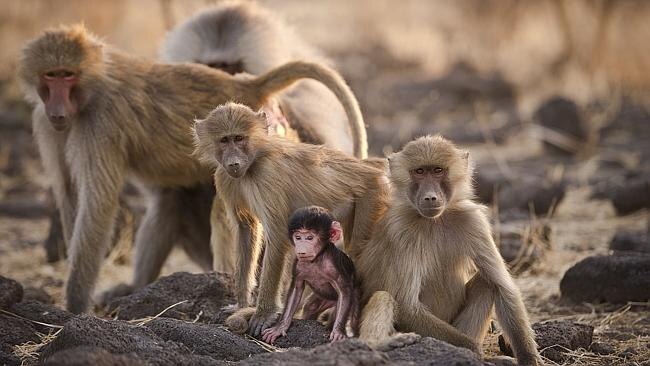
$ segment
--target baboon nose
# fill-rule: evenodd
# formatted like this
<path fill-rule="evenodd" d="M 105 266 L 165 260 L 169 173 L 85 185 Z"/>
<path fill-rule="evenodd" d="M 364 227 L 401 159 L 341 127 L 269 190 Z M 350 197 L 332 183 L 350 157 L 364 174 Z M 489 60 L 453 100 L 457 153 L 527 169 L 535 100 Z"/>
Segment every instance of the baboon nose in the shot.
<path fill-rule="evenodd" d="M 241 165 L 237 162 L 233 162 L 235 163 L 231 163 L 227 166 L 234 168 L 237 168 Z"/>
<path fill-rule="evenodd" d="M 65 122 L 66 117 L 63 115 L 50 115 L 50 117 L 49 118 L 52 123 L 55 123 L 60 124 Z"/>
<path fill-rule="evenodd" d="M 424 197 L 424 201 L 426 202 L 430 202 L 431 203 L 437 201 L 437 197 L 434 195 L 428 195 Z"/>

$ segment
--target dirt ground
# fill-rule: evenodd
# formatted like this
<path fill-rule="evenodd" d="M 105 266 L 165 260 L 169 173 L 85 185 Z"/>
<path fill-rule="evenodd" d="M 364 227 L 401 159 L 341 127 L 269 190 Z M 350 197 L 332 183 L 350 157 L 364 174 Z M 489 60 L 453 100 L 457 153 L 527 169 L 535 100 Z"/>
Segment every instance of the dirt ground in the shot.
<path fill-rule="evenodd" d="M 597 185 L 603 179 L 598 174 L 603 161 L 614 157 L 625 166 L 620 170 L 612 170 L 612 176 L 621 175 L 628 170 L 647 171 L 645 160 L 650 151 L 650 119 L 635 120 L 634 125 L 641 133 L 626 130 L 624 107 L 614 108 L 615 112 L 594 113 L 593 100 L 608 106 L 646 89 L 617 87 L 614 92 L 586 97 L 582 91 L 567 97 L 578 102 L 589 130 L 596 131 L 616 120 L 622 130 L 591 142 L 590 151 L 579 156 L 547 162 L 531 114 L 548 95 L 566 95 L 573 79 L 578 90 L 583 90 L 585 76 L 574 63 L 563 76 L 541 74 L 539 88 L 531 87 L 535 80 L 522 78 L 527 73 L 514 70 L 510 76 L 497 61 L 491 71 L 480 70 L 473 65 L 466 70 L 458 66 L 460 52 L 452 52 L 441 31 L 450 21 L 441 20 L 460 11 L 447 2 L 440 2 L 440 13 L 432 14 L 432 7 L 423 2 L 409 1 L 382 28 L 373 15 L 385 16 L 389 4 L 381 1 L 362 18 L 363 6 L 334 2 L 331 8 L 321 4 L 312 9 L 298 1 L 268 1 L 268 5 L 283 13 L 299 29 L 305 28 L 305 38 L 326 50 L 331 56 L 358 96 L 368 125 L 371 151 L 376 156 L 396 149 L 418 134 L 440 132 L 455 139 L 470 150 L 479 170 L 484 166 L 516 166 L 518 162 L 530 161 L 518 174 L 543 171 L 549 176 L 569 177 L 565 195 L 552 216 L 541 215 L 496 222 L 500 225 L 527 226 L 534 220 L 548 223 L 552 229 L 550 244 L 543 257 L 515 277 L 533 322 L 563 319 L 594 325 L 594 340 L 613 345 L 614 351 L 608 355 L 599 355 L 587 350 L 570 351 L 571 357 L 562 365 L 647 365 L 650 358 L 650 302 L 621 304 L 571 304 L 560 299 L 559 283 L 566 270 L 582 259 L 595 254 L 609 254 L 608 244 L 617 231 L 649 230 L 650 212 L 646 209 L 619 217 L 609 200 L 590 198 Z M 5 73 L 0 84 L 0 202 L 18 201 L 33 204 L 17 213 L 0 212 L 0 274 L 17 280 L 25 286 L 45 290 L 57 305 L 62 305 L 62 292 L 66 271 L 66 262 L 47 263 L 43 243 L 49 231 L 47 188 L 47 177 L 43 174 L 30 134 L 28 108 L 22 103 L 11 73 Z M 109 256 L 102 269 L 96 294 L 120 282 L 128 282 L 132 274 L 128 256 Z M 0 28 L 3 39 L 13 39 L 17 46 L 27 33 L 45 27 L 12 7 L 14 16 L 21 15 L 29 25 L 19 29 Z M 176 250 L 165 265 L 163 275 L 179 271 L 199 272 L 182 251 Z M 137 48 L 122 38 L 124 30 L 107 32 L 118 27 L 105 18 L 89 21 L 117 44 L 128 49 Z M 491 332 L 485 345 L 486 355 L 498 355 L 497 332 Z M 147 36 L 159 43 L 164 31 L 164 25 L 149 26 Z M 187 8 L 174 4 L 177 21 L 202 4 L 197 2 Z M 538 39 L 523 25 L 517 28 L 521 42 Z M 133 17 L 134 2 L 118 2 L 129 18 Z M 133 52 L 146 57 L 155 57 L 155 46 Z M 342 22 L 337 36 L 327 31 L 337 18 Z M 556 44 L 549 44 L 546 53 L 558 55 Z M 369 27 L 360 35 L 356 34 L 360 27 L 354 20 Z M 416 43 L 431 44 L 431 50 L 414 47 Z M 636 98 L 632 104 L 643 107 L 644 98 Z M 437 28 L 423 25 L 426 19 L 432 19 Z M 134 208 L 142 208 L 139 200 L 129 200 Z M 15 62 L 14 51 L 2 56 Z M 83 9 L 72 17 L 84 17 Z"/>

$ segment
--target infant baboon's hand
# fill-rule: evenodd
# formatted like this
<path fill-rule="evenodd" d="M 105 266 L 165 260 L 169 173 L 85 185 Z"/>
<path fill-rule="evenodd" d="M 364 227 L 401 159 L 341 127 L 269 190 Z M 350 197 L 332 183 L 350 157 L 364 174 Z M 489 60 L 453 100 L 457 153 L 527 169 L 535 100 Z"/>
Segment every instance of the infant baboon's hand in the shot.
<path fill-rule="evenodd" d="M 334 342 L 342 340 L 348 337 L 347 336 L 345 332 L 345 331 L 339 329 L 335 329 L 330 333 L 330 337 L 329 338 L 331 342 Z"/>
<path fill-rule="evenodd" d="M 282 326 L 278 325 L 264 330 L 262 333 L 262 337 L 263 341 L 267 343 L 272 344 L 276 341 L 275 340 L 281 336 L 286 336 L 286 333 L 287 327 Z"/>

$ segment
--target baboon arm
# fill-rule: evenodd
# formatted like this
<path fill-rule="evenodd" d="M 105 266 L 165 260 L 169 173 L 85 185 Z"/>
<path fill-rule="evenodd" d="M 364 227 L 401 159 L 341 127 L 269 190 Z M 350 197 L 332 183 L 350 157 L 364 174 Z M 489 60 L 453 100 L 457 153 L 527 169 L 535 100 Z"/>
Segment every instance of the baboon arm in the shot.
<path fill-rule="evenodd" d="M 541 364 L 541 359 L 538 352 L 534 336 L 520 292 L 513 280 L 493 240 L 490 231 L 485 229 L 473 244 L 473 259 L 482 277 L 495 286 L 495 305 L 496 315 L 505 336 L 511 345 L 519 364 L 526 365 L 534 365 Z M 490 228 L 486 219 L 482 227 Z"/>
<path fill-rule="evenodd" d="M 347 253 L 355 260 L 359 255 L 364 252 L 364 248 L 369 241 L 376 223 L 386 210 L 389 192 L 387 183 L 383 179 L 379 179 L 371 185 L 370 183 L 365 195 L 355 200 L 354 215 L 354 220 L 350 240 L 345 239 L 345 248 Z"/>
<path fill-rule="evenodd" d="M 234 240 L 238 243 L 237 250 L 237 292 L 237 297 L 238 307 L 245 307 L 249 306 L 251 302 L 250 295 L 255 280 L 254 276 L 256 268 L 257 259 L 259 254 L 259 224 L 257 220 L 241 212 L 236 213 L 235 210 L 229 209 L 228 214 L 231 219 L 236 223 L 236 228 L 234 231 L 235 236 Z"/>
<path fill-rule="evenodd" d="M 398 326 L 400 331 L 414 332 L 423 336 L 431 337 L 442 340 L 457 346 L 467 348 L 477 353 L 481 353 L 478 345 L 471 339 L 448 323 L 440 319 L 430 312 L 424 304 L 418 302 L 417 304 L 404 304 L 398 302 Z"/>
<path fill-rule="evenodd" d="M 57 207 L 59 210 L 65 243 L 69 246 L 72 235 L 76 213 L 76 196 L 72 186 L 69 168 L 67 166 L 64 155 L 64 142 L 59 139 L 58 136 L 54 136 L 47 130 L 50 126 L 45 126 L 43 120 L 46 116 L 42 115 L 38 108 L 34 112 L 34 119 L 33 128 L 43 166 L 47 174 L 52 180 L 52 189 Z"/>
<path fill-rule="evenodd" d="M 288 329 L 292 321 L 294 315 L 299 306 L 304 290 L 304 281 L 299 279 L 295 279 L 289 295 L 287 298 L 285 307 L 280 323 L 285 329 Z"/>
<path fill-rule="evenodd" d="M 119 193 L 123 184 L 123 164 L 114 156 L 109 156 L 105 153 L 95 150 L 91 150 L 78 162 L 80 173 L 74 175 L 80 177 L 76 184 L 80 188 L 77 192 L 77 212 L 69 249 L 70 267 L 70 272 L 66 288 L 67 308 L 74 313 L 80 313 L 87 310 L 94 285 L 98 275 L 102 260 L 111 238 L 115 219 L 119 206 Z M 105 151 L 118 151 L 114 149 Z"/>
<path fill-rule="evenodd" d="M 258 314 L 268 314 L 277 311 L 277 303 L 281 281 L 285 271 L 285 263 L 287 259 L 288 245 L 285 233 L 287 225 L 286 218 L 282 217 L 277 219 L 278 223 L 270 225 L 268 229 L 268 233 L 265 252 L 263 260 L 263 265 L 260 279 L 258 301 L 257 299 Z"/>
<path fill-rule="evenodd" d="M 336 316 L 333 325 L 332 329 L 337 330 L 345 330 L 346 323 L 349 316 L 352 305 L 353 295 L 354 290 L 351 286 L 345 285 L 341 287 L 337 281 L 332 281 L 331 284 L 336 290 L 338 294 L 337 304 L 336 309 Z"/>

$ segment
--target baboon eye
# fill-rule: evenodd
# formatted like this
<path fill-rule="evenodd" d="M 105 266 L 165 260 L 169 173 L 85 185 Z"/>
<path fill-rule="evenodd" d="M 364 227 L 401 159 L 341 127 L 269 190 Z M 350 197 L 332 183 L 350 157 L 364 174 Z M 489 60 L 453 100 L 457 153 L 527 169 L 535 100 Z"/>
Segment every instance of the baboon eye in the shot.
<path fill-rule="evenodd" d="M 228 137 L 222 137 L 220 140 L 221 143 L 227 143 L 228 141 Z"/>
<path fill-rule="evenodd" d="M 55 77 L 55 73 L 52 71 L 45 73 L 45 77 L 49 78 L 53 78 Z"/>
<path fill-rule="evenodd" d="M 64 71 L 63 73 L 63 77 L 66 78 L 70 78 L 75 76 L 75 73 L 70 71 Z"/>
<path fill-rule="evenodd" d="M 313 240 L 314 237 L 310 235 L 305 238 L 310 241 Z"/>
<path fill-rule="evenodd" d="M 434 170 L 435 173 L 439 174 L 443 172 L 443 168 L 439 167 L 435 167 Z"/>
<path fill-rule="evenodd" d="M 419 175 L 424 174 L 424 170 L 423 168 L 419 168 L 415 170 L 415 173 Z"/>
<path fill-rule="evenodd" d="M 234 137 L 234 141 L 238 142 L 243 140 L 243 136 L 239 135 L 237 135 Z"/>

